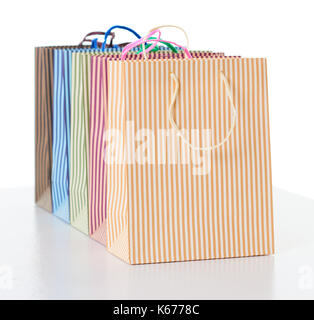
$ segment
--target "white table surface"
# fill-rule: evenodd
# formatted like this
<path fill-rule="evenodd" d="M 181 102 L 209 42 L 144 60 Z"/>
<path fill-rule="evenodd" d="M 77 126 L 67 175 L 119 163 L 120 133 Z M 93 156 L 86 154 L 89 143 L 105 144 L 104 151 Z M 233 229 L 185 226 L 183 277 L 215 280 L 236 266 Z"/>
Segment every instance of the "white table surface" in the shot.
<path fill-rule="evenodd" d="M 276 247 L 276 254 L 272 256 L 171 263 L 130 266 L 107 252 L 104 247 L 50 214 L 36 207 L 33 202 L 33 189 L 0 189 L 0 299 L 257 299 L 314 299 L 314 200 L 275 189 L 274 196 Z"/>

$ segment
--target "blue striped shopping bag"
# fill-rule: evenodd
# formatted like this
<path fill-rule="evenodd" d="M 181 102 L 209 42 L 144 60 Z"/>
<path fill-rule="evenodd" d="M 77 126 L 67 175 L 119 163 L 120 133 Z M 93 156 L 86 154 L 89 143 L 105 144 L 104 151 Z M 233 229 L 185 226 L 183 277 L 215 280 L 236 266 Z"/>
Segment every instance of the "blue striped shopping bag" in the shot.
<path fill-rule="evenodd" d="M 88 52 L 95 52 L 100 51 L 97 49 L 58 49 L 54 50 L 54 82 L 53 105 L 53 126 L 52 149 L 52 173 L 51 177 L 52 189 L 52 210 L 55 215 L 70 224 L 69 184 L 70 180 L 70 145 L 71 131 L 70 127 L 71 121 L 71 91 L 72 57 L 72 53 L 77 51 Z"/>
<path fill-rule="evenodd" d="M 105 40 L 101 49 L 96 49 L 100 46 L 96 39 L 92 40 L 92 48 L 74 48 L 58 49 L 54 50 L 54 81 L 53 104 L 53 124 L 52 147 L 52 172 L 51 176 L 52 190 L 52 211 L 56 216 L 69 223 L 74 223 L 74 217 L 77 218 L 82 200 L 81 191 L 86 189 L 86 179 L 80 178 L 87 174 L 81 170 L 74 170 L 76 177 L 70 177 L 71 167 L 75 159 L 71 159 L 71 123 L 73 124 L 71 117 L 71 97 L 72 83 L 77 83 L 78 87 L 76 91 L 77 98 L 83 94 L 84 85 L 86 77 L 78 77 L 78 81 L 71 76 L 77 74 L 72 72 L 72 53 L 82 52 L 94 54 L 97 53 L 116 53 L 121 51 L 121 45 L 116 45 L 113 47 L 106 47 L 106 43 L 108 36 L 112 35 L 112 29 L 124 29 L 132 32 L 137 38 L 141 38 L 135 31 L 127 27 L 121 26 L 112 26 L 105 34 Z M 73 135 L 83 137 L 78 141 L 85 141 L 84 136 L 89 133 L 85 130 L 74 121 L 74 128 L 72 128 L 72 141 Z M 76 223 L 78 229 L 86 233 L 85 228 L 81 228 L 81 223 Z M 82 145 L 77 147 L 79 151 L 85 150 Z M 72 206 L 70 206 L 71 191 L 72 189 Z M 87 199 L 87 190 L 82 198 Z M 135 48 L 131 50 L 135 52 L 141 48 Z M 74 104 L 73 108 L 78 108 L 78 104 Z M 72 101 L 77 101 L 79 100 L 72 97 Z M 84 216 L 84 220 L 88 221 L 88 217 Z M 73 209 L 74 211 L 71 217 L 70 212 Z M 91 33 L 86 36 L 94 35 L 95 33 Z M 159 50 L 163 49 L 160 46 Z"/>
<path fill-rule="evenodd" d="M 70 101 L 71 83 L 69 77 L 71 73 L 71 56 L 68 54 L 69 50 L 63 49 L 56 49 L 54 52 L 54 82 L 53 105 L 53 125 L 52 148 L 52 173 L 51 177 L 52 187 L 52 210 L 55 215 L 67 222 L 70 222 L 69 205 L 69 169 L 70 123 Z"/>
<path fill-rule="evenodd" d="M 72 72 L 72 54 L 75 52 L 89 52 L 91 53 L 104 52 L 99 49 L 89 48 L 87 49 L 58 49 L 54 50 L 54 81 L 53 104 L 53 124 L 52 147 L 52 172 L 51 176 L 52 190 L 52 211 L 56 216 L 69 223 L 70 223 L 70 206 L 69 195 L 70 173 L 70 156 L 71 150 L 70 146 L 71 138 L 71 82 L 76 80 L 71 78 Z M 107 48 L 103 51 L 110 52 L 116 52 L 120 49 Z M 79 131 L 75 134 L 81 134 Z"/>

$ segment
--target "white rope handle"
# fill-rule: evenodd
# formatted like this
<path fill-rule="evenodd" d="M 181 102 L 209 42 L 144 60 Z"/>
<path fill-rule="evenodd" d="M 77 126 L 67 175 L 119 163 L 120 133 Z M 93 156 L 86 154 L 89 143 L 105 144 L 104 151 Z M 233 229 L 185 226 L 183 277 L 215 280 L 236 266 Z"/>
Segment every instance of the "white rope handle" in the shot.
<path fill-rule="evenodd" d="M 206 147 L 201 147 L 195 146 L 191 143 L 187 137 L 185 137 L 181 130 L 176 123 L 173 116 L 175 103 L 178 94 L 179 88 L 179 81 L 176 75 L 171 71 L 171 76 L 175 83 L 175 89 L 173 94 L 171 100 L 169 107 L 168 112 L 169 121 L 171 125 L 176 131 L 177 135 L 179 135 L 182 139 L 192 150 L 197 151 L 209 151 L 218 148 L 224 144 L 230 137 L 232 133 L 236 123 L 236 110 L 232 96 L 231 89 L 229 83 L 227 79 L 222 71 L 219 71 L 226 88 L 226 92 L 231 104 L 233 113 L 232 123 L 230 128 L 225 138 L 217 144 L 212 146 Z"/>
<path fill-rule="evenodd" d="M 162 25 L 151 29 L 148 33 L 144 38 L 146 41 L 148 38 L 148 34 L 155 30 L 163 28 L 175 28 L 183 32 L 185 36 L 186 40 L 186 47 L 184 48 L 188 49 L 189 47 L 189 39 L 187 33 L 182 27 L 174 25 Z M 147 58 L 147 54 L 146 52 L 144 42 L 142 45 L 142 50 L 145 61 L 146 60 L 149 58 Z"/>

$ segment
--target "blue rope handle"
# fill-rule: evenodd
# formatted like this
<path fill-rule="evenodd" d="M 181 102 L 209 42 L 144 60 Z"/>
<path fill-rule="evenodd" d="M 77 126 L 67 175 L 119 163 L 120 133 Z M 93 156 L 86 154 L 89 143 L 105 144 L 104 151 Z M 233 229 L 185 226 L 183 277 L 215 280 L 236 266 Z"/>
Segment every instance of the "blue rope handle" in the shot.
<path fill-rule="evenodd" d="M 96 38 L 92 40 L 91 49 L 98 49 L 98 38 Z"/>
<path fill-rule="evenodd" d="M 105 34 L 104 39 L 104 41 L 102 45 L 102 52 L 103 50 L 104 52 L 107 40 L 107 39 L 113 29 L 121 29 L 126 30 L 132 33 L 139 39 L 143 38 L 137 33 L 137 32 L 130 28 L 125 26 L 115 25 L 116 26 L 112 26 L 110 29 L 109 28 Z"/>

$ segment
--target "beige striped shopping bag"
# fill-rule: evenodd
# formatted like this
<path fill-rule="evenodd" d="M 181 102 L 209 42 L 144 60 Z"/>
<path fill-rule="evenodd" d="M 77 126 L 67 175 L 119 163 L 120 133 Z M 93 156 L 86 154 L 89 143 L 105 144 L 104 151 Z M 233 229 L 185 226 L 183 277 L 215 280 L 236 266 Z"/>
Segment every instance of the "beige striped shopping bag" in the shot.
<path fill-rule="evenodd" d="M 106 144 L 103 155 L 107 173 L 107 247 L 109 251 L 131 264 L 248 256 L 273 254 L 274 248 L 271 167 L 266 62 L 264 58 L 196 58 L 188 59 L 145 60 L 133 61 L 109 60 L 107 65 L 108 93 Z"/>

